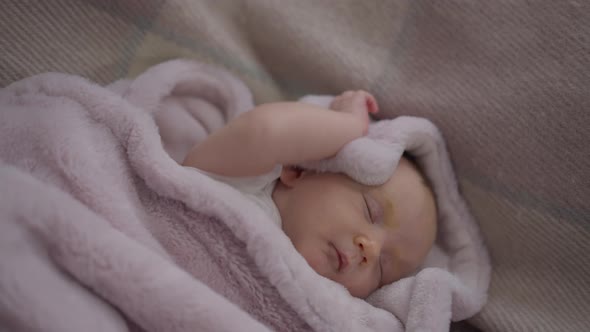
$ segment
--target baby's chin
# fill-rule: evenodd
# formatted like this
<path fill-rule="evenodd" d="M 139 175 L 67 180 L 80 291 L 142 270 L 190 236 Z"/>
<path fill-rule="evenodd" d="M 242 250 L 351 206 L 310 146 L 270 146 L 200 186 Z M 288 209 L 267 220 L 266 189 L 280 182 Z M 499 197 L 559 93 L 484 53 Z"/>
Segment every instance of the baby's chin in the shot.
<path fill-rule="evenodd" d="M 353 297 L 356 297 L 361 299 L 365 299 L 376 290 L 377 290 L 377 287 L 365 286 L 348 286 L 344 284 L 342 284 L 349 292 Z"/>

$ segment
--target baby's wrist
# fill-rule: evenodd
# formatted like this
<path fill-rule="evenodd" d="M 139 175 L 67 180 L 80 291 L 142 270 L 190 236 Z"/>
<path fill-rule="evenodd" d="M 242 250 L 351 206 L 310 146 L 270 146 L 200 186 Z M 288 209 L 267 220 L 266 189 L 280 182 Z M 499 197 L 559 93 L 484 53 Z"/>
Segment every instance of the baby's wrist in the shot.
<path fill-rule="evenodd" d="M 354 131 L 358 133 L 355 138 L 361 137 L 366 135 L 368 133 L 369 127 L 369 122 L 370 124 L 369 118 L 367 114 L 361 115 L 363 114 L 353 113 L 346 113 L 346 114 L 351 120 L 354 124 L 353 127 L 355 128 Z"/>

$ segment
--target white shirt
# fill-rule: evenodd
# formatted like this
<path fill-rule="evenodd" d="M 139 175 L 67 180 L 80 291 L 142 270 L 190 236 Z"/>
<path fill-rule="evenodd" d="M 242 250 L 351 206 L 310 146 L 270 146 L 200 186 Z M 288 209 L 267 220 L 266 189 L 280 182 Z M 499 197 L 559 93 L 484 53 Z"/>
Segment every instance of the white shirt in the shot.
<path fill-rule="evenodd" d="M 242 193 L 245 197 L 254 203 L 267 213 L 267 214 L 276 225 L 281 227 L 281 220 L 279 211 L 272 198 L 272 194 L 276 184 L 277 180 L 280 176 L 282 171 L 282 165 L 278 165 L 268 173 L 259 176 L 243 177 L 233 177 L 223 176 L 196 169 L 201 173 L 206 175 L 220 182 L 222 182 L 231 186 Z"/>

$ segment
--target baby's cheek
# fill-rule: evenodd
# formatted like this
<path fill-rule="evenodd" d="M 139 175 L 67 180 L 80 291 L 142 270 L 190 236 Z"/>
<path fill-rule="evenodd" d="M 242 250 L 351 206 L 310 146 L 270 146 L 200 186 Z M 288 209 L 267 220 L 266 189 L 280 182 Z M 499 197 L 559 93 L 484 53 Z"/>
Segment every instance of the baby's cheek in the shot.
<path fill-rule="evenodd" d="M 305 252 L 301 252 L 301 253 L 306 260 L 307 262 L 312 268 L 314 270 L 319 274 L 323 276 L 328 277 L 326 274 L 327 270 L 325 264 L 326 266 L 325 258 L 322 257 L 319 252 L 314 252 L 316 253 L 309 251 Z"/>
<path fill-rule="evenodd" d="M 309 265 L 317 272 L 321 274 L 321 268 L 320 270 L 321 264 L 319 257 L 316 255 L 309 254 L 304 256 L 306 259 Z"/>

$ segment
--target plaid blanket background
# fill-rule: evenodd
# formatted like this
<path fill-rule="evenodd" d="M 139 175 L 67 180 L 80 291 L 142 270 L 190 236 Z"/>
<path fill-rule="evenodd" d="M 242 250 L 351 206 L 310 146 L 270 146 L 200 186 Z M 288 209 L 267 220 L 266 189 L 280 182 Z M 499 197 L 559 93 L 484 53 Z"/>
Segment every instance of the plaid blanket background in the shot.
<path fill-rule="evenodd" d="M 82 75 L 100 83 L 136 75 L 150 66 L 168 59 L 183 57 L 223 66 L 245 81 L 253 91 L 258 102 L 295 98 L 307 93 L 333 93 L 352 88 L 363 88 L 375 92 L 385 116 L 414 115 L 430 118 L 443 130 L 454 162 L 462 190 L 479 221 L 491 251 L 494 269 L 488 306 L 469 323 L 485 331 L 580 331 L 590 326 L 590 174 L 590 3 L 585 1 L 494 1 L 376 0 L 372 1 L 290 0 L 45 0 L 3 0 L 0 4 L 0 87 L 35 73 L 55 71 Z M 470 327 L 454 326 L 464 331 Z"/>

